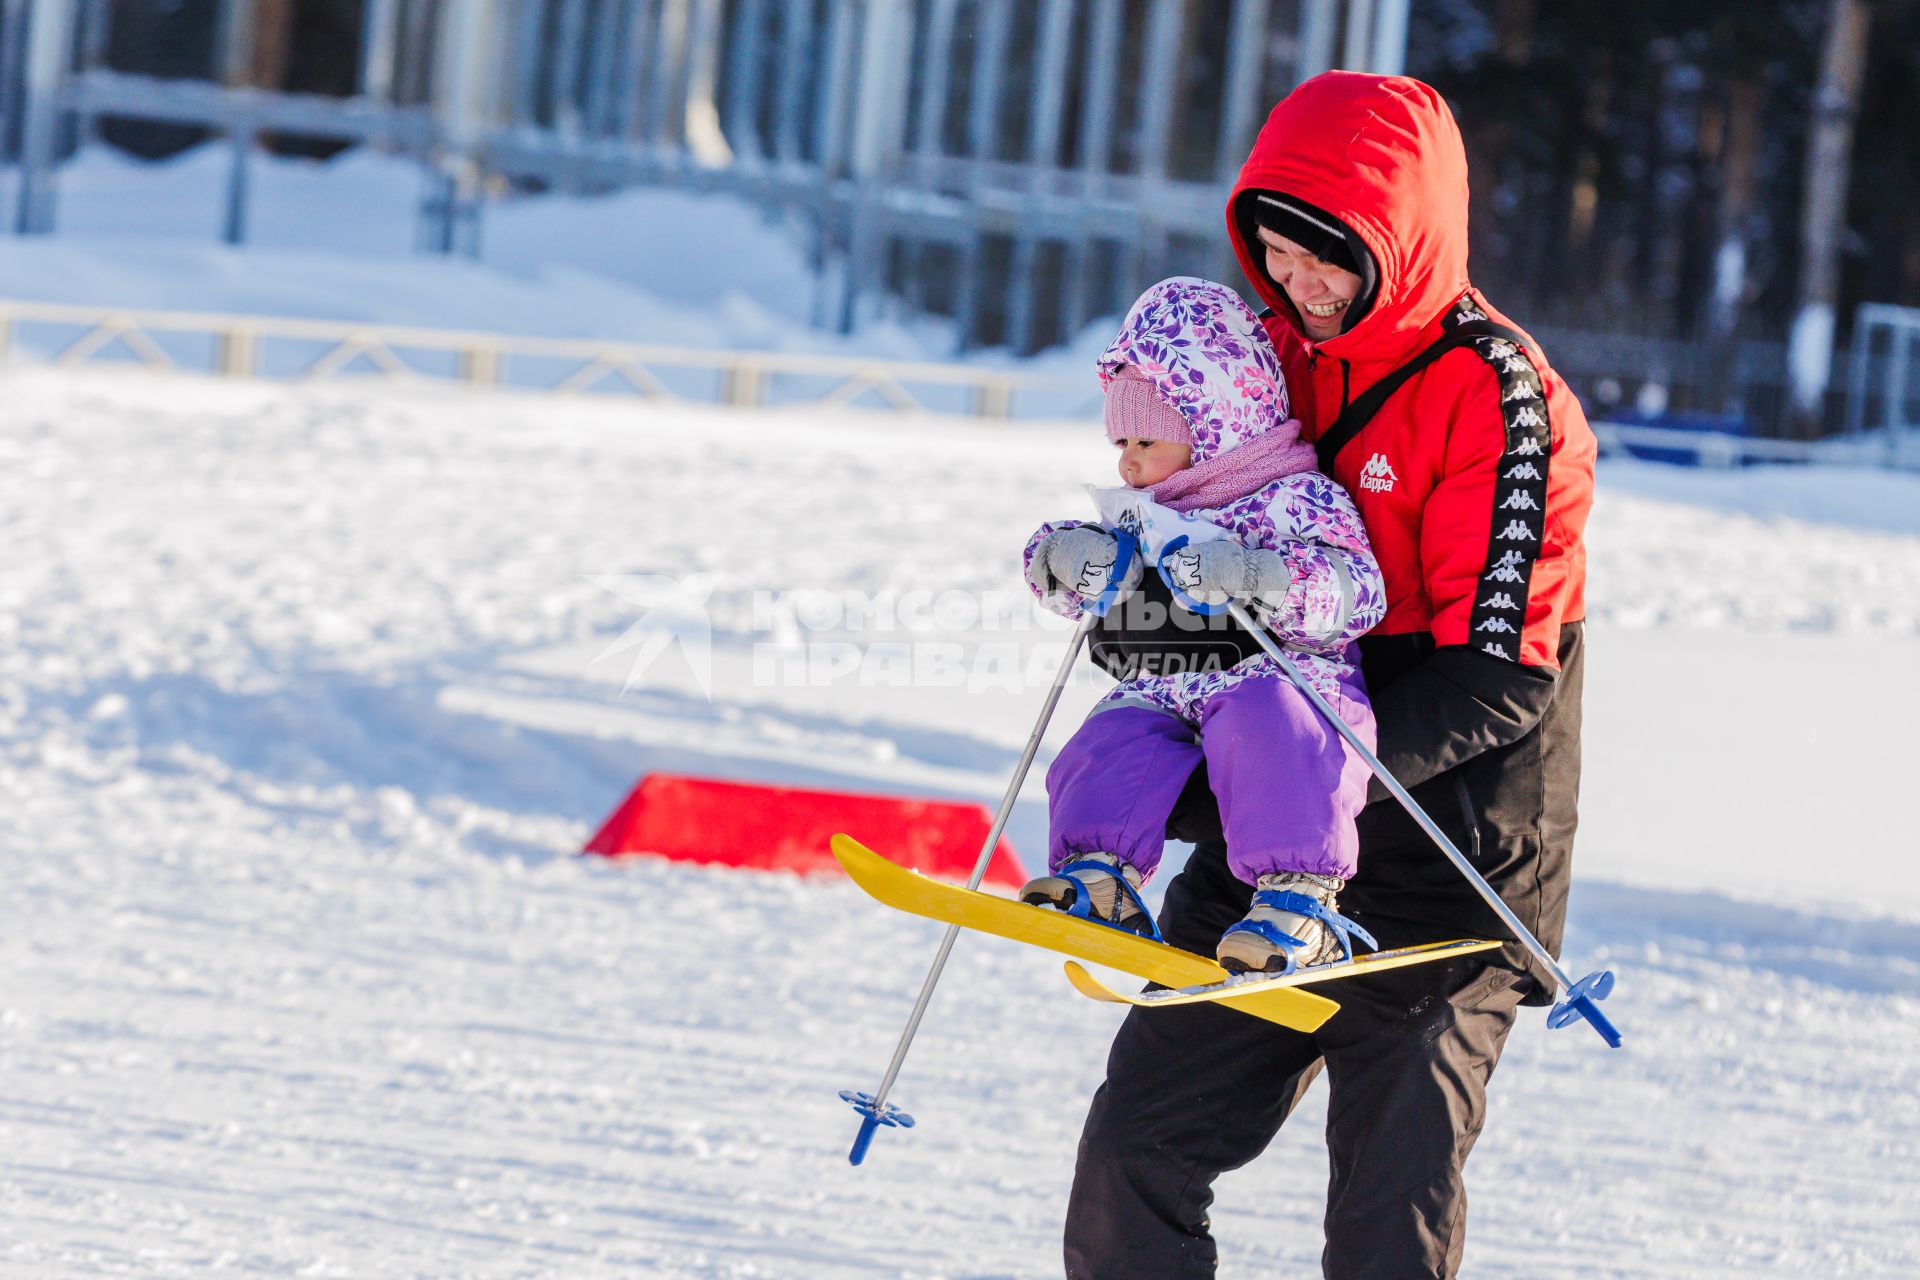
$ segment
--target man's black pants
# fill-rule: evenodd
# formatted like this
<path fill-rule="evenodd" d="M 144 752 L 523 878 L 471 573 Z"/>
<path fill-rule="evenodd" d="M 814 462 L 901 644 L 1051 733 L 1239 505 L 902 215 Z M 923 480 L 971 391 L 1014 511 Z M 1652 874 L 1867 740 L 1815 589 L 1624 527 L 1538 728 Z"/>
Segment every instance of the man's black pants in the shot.
<path fill-rule="evenodd" d="M 1216 1005 L 1131 1010 L 1111 1048 L 1106 1081 L 1094 1097 L 1080 1146 L 1064 1240 L 1069 1280 L 1170 1280 L 1214 1276 L 1217 1256 L 1207 1220 L 1214 1178 L 1259 1156 L 1324 1065 L 1330 1084 L 1326 1140 L 1332 1161 L 1322 1268 L 1330 1280 L 1405 1280 L 1456 1275 L 1462 1254 L 1466 1200 L 1462 1168 L 1484 1122 L 1485 1086 L 1516 1016 L 1518 974 L 1471 956 L 1341 981 L 1327 990 L 1343 1008 L 1316 1033 L 1299 1033 Z M 1169 888 L 1160 923 L 1169 943 L 1210 956 L 1221 932 L 1246 912 L 1252 890 L 1227 871 L 1224 844 L 1202 843 Z"/>

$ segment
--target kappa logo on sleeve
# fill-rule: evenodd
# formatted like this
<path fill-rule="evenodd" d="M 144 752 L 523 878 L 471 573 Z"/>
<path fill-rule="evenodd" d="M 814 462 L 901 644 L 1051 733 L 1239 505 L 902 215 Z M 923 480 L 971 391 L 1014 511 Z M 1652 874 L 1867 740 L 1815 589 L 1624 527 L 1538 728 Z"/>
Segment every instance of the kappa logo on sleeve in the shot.
<path fill-rule="evenodd" d="M 1397 481 L 1397 477 L 1384 453 L 1375 453 L 1363 467 L 1360 473 L 1359 487 L 1364 491 L 1375 492 L 1390 492 Z"/>

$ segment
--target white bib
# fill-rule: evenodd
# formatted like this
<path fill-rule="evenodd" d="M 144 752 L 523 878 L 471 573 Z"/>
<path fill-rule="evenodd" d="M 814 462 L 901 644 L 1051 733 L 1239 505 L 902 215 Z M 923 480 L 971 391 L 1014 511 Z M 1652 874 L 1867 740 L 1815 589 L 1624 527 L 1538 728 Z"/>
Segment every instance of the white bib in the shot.
<path fill-rule="evenodd" d="M 1231 538 L 1230 532 L 1196 515 L 1180 512 L 1153 502 L 1147 491 L 1126 486 L 1103 486 L 1087 485 L 1086 489 L 1100 514 L 1101 522 L 1110 529 L 1127 531 L 1140 541 L 1142 553 L 1149 565 L 1157 564 L 1167 545 L 1184 535 L 1189 544 Z"/>

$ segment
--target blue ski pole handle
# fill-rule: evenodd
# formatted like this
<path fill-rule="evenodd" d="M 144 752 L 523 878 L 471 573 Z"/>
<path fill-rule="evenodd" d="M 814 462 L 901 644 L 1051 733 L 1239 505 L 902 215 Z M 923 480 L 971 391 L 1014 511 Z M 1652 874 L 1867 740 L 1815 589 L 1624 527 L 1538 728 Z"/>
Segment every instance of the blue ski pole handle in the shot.
<path fill-rule="evenodd" d="M 1217 604 L 1207 604 L 1188 594 L 1175 581 L 1169 562 L 1174 555 L 1187 546 L 1190 540 L 1188 535 L 1182 534 L 1166 543 L 1156 565 L 1160 576 L 1177 603 L 1191 612 L 1206 616 L 1214 616 L 1226 611 L 1230 602 L 1224 600 Z"/>
<path fill-rule="evenodd" d="M 1123 529 L 1109 529 L 1118 546 L 1118 552 L 1108 583 L 1099 594 L 1085 602 L 1085 611 L 1103 617 L 1118 599 L 1121 587 L 1134 560 L 1140 553 L 1139 543 L 1135 535 Z"/>

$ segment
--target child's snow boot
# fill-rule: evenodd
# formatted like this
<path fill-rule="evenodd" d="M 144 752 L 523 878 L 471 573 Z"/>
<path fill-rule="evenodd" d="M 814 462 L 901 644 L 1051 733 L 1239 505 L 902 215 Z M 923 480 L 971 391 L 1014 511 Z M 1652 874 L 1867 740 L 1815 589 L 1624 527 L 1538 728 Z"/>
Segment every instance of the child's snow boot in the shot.
<path fill-rule="evenodd" d="M 1248 916 L 1225 931 L 1216 949 L 1220 965 L 1232 972 L 1283 974 L 1302 968 L 1353 958 L 1352 937 L 1377 950 L 1377 944 L 1367 931 L 1334 911 L 1335 897 L 1345 882 L 1336 877 L 1303 873 L 1276 873 L 1259 876 Z"/>
<path fill-rule="evenodd" d="M 1065 912 L 1147 937 L 1159 936 L 1151 916 L 1138 894 L 1142 879 L 1136 868 L 1122 863 L 1113 855 L 1099 852 L 1077 855 L 1053 874 L 1029 881 L 1020 892 L 1022 902 L 1054 907 Z"/>

